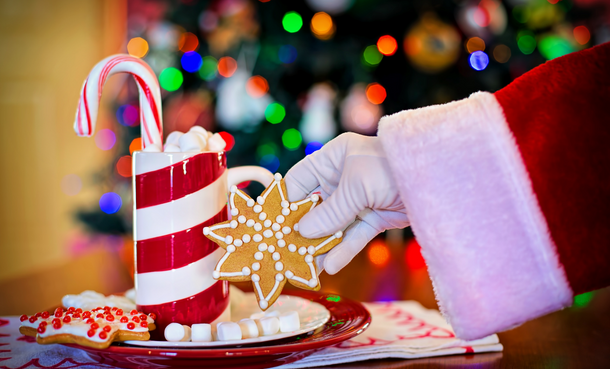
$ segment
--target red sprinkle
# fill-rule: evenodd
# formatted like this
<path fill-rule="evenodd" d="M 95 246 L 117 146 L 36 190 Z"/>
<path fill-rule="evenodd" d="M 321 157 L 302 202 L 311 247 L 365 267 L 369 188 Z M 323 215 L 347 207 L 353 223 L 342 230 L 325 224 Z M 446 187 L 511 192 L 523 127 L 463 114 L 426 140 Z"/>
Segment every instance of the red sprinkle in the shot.
<path fill-rule="evenodd" d="M 57 317 L 62 317 L 63 313 L 62 311 L 55 311 L 55 312 L 54 316 Z"/>
<path fill-rule="evenodd" d="M 122 323 L 126 323 L 128 322 L 128 318 L 126 316 L 122 316 L 124 317 L 121 317 L 120 322 Z"/>
<path fill-rule="evenodd" d="M 66 323 L 70 323 L 71 321 L 71 320 L 70 316 L 66 315 L 63 319 L 63 322 Z"/>
<path fill-rule="evenodd" d="M 102 339 L 106 339 L 108 335 L 107 334 L 105 331 L 101 331 L 99 334 L 99 337 Z"/>
<path fill-rule="evenodd" d="M 42 314 L 42 312 L 39 312 L 35 314 L 36 317 L 40 317 Z"/>
<path fill-rule="evenodd" d="M 46 321 L 42 321 L 39 325 L 40 326 L 47 326 L 48 323 Z"/>
<path fill-rule="evenodd" d="M 46 325 L 41 325 L 37 328 L 37 332 L 41 334 L 45 332 L 46 330 Z"/>
<path fill-rule="evenodd" d="M 96 315 L 96 318 L 100 318 L 103 319 L 104 318 L 104 314 L 99 313 L 99 314 Z"/>
<path fill-rule="evenodd" d="M 91 324 L 91 328 L 93 329 L 97 329 L 99 328 L 99 324 L 94 322 L 94 323 Z"/>
<path fill-rule="evenodd" d="M 147 320 L 147 316 L 144 314 L 142 314 L 138 317 L 142 320 Z"/>
<path fill-rule="evenodd" d="M 107 315 L 106 318 L 107 321 L 114 321 L 114 316 L 110 314 L 111 315 Z"/>
<path fill-rule="evenodd" d="M 104 309 L 105 310 L 109 310 L 112 309 L 108 306 L 104 306 L 103 310 Z"/>
<path fill-rule="evenodd" d="M 35 316 L 31 316 L 29 319 L 30 323 L 34 323 L 37 319 L 37 317 Z"/>
<path fill-rule="evenodd" d="M 149 326 L 148 325 L 147 321 L 142 321 L 140 324 L 140 326 L 145 328 Z"/>
<path fill-rule="evenodd" d="M 123 313 L 124 313 L 122 309 L 117 309 L 115 313 L 115 314 L 119 316 L 123 315 Z"/>
<path fill-rule="evenodd" d="M 149 315 L 150 318 L 154 320 L 156 320 L 156 314 L 151 312 Z"/>
<path fill-rule="evenodd" d="M 132 317 L 132 320 L 137 323 L 141 322 L 140 321 L 140 320 L 137 316 L 133 316 L 135 317 Z"/>
<path fill-rule="evenodd" d="M 61 320 L 59 318 L 55 318 L 52 320 L 52 324 L 61 323 Z"/>
<path fill-rule="evenodd" d="M 130 315 L 137 315 L 138 313 L 138 311 L 134 309 L 132 311 L 131 309 Z"/>
<path fill-rule="evenodd" d="M 57 321 L 59 322 L 53 322 L 53 328 L 56 329 L 60 329 L 62 326 L 61 322 Z"/>
<path fill-rule="evenodd" d="M 132 322 L 131 322 L 127 324 L 127 328 L 131 330 L 133 330 L 135 328 L 135 324 Z"/>
<path fill-rule="evenodd" d="M 96 321 L 92 318 L 88 318 L 86 321 L 87 324 L 91 324 L 95 322 Z"/>
<path fill-rule="evenodd" d="M 23 314 L 20 318 L 21 323 L 22 322 L 26 320 L 28 320 L 28 316 L 24 314 L 24 316 Z"/>
<path fill-rule="evenodd" d="M 75 310 L 75 308 L 73 307 L 69 307 L 67 311 L 69 313 L 73 313 Z"/>
<path fill-rule="evenodd" d="M 89 331 L 88 329 L 87 335 L 90 337 L 94 336 L 96 331 L 95 329 L 90 329 Z"/>
<path fill-rule="evenodd" d="M 119 308 L 115 307 L 112 307 L 111 310 L 113 311 L 115 311 Z"/>
<path fill-rule="evenodd" d="M 49 318 L 50 315 L 49 312 L 45 311 L 43 313 L 42 311 L 41 317 L 45 319 Z"/>
<path fill-rule="evenodd" d="M 74 313 L 72 317 L 76 319 L 76 318 L 80 318 L 81 317 L 79 313 Z"/>
<path fill-rule="evenodd" d="M 84 311 L 80 308 L 77 308 L 75 311 L 75 312 L 80 314 L 81 313 Z"/>
<path fill-rule="evenodd" d="M 111 330 L 111 327 L 108 325 L 107 325 L 103 328 L 103 331 L 108 332 L 112 331 Z"/>
<path fill-rule="evenodd" d="M 90 311 L 86 311 L 82 313 L 83 319 L 89 318 L 91 316 L 91 312 Z"/>

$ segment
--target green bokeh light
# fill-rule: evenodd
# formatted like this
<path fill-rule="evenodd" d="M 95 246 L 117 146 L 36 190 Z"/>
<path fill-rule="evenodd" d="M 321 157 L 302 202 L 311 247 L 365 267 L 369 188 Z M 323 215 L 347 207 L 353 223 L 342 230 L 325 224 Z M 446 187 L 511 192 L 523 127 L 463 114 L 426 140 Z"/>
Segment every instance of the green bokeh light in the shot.
<path fill-rule="evenodd" d="M 545 37 L 540 41 L 539 46 L 539 50 L 542 55 L 548 60 L 550 60 L 570 53 L 575 51 L 571 44 L 565 39 L 561 37 L 553 35 L 550 35 Z"/>
<path fill-rule="evenodd" d="M 207 81 L 211 81 L 216 77 L 217 73 L 217 67 L 218 61 L 214 57 L 210 56 L 203 57 L 202 65 L 199 71 L 199 74 L 201 78 Z"/>
<path fill-rule="evenodd" d="M 302 137 L 300 133 L 297 129 L 291 128 L 290 128 L 283 133 L 282 137 L 282 141 L 285 147 L 289 150 L 295 150 L 301 145 L 302 141 Z"/>
<path fill-rule="evenodd" d="M 369 65 L 376 65 L 380 63 L 383 57 L 383 56 L 379 51 L 376 45 L 370 45 L 364 50 L 363 54 L 363 58 L 365 62 Z"/>
<path fill-rule="evenodd" d="M 536 47 L 536 41 L 531 31 L 520 31 L 517 37 L 517 42 L 519 49 L 523 54 L 527 55 L 532 54 Z"/>
<path fill-rule="evenodd" d="M 574 302 L 573 306 L 576 307 L 583 307 L 587 306 L 593 297 L 594 293 L 593 291 L 581 294 L 574 297 Z"/>
<path fill-rule="evenodd" d="M 265 111 L 265 117 L 270 123 L 275 124 L 282 122 L 286 114 L 285 108 L 280 104 L 278 103 L 272 103 L 267 106 L 267 107 Z"/>
<path fill-rule="evenodd" d="M 283 27 L 287 32 L 292 33 L 298 32 L 303 26 L 303 21 L 301 16 L 297 12 L 291 11 L 285 14 L 282 20 Z"/>
<path fill-rule="evenodd" d="M 276 144 L 269 142 L 271 143 L 266 143 L 261 145 L 258 147 L 256 153 L 258 161 L 259 160 L 263 157 L 267 155 L 271 155 L 278 156 L 278 148 Z"/>
<path fill-rule="evenodd" d="M 526 23 L 530 18 L 531 13 L 530 9 L 524 6 L 517 6 L 513 8 L 512 13 L 513 17 L 520 23 Z"/>
<path fill-rule="evenodd" d="M 159 76 L 159 80 L 160 86 L 164 89 L 168 91 L 175 91 L 180 88 L 183 82 L 183 75 L 178 69 L 173 67 L 170 67 L 163 70 Z"/>

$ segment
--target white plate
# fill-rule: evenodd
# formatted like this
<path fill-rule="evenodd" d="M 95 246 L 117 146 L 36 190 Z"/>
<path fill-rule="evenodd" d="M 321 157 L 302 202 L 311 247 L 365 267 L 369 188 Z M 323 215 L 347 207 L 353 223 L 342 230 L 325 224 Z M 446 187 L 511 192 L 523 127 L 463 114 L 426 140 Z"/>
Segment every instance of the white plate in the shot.
<path fill-rule="evenodd" d="M 268 314 L 275 311 L 279 313 L 291 311 L 298 311 L 300 320 L 300 329 L 296 331 L 240 340 L 228 341 L 198 342 L 190 342 L 146 341 L 136 341 L 132 340 L 123 342 L 134 346 L 157 347 L 188 348 L 201 347 L 232 346 L 276 340 L 298 335 L 312 331 L 324 325 L 330 319 L 330 312 L 322 305 L 296 296 L 280 295 L 274 304 L 265 312 Z M 252 314 L 261 312 L 253 293 L 244 293 L 235 289 L 231 289 L 231 320 L 235 322 L 245 318 L 249 318 Z"/>

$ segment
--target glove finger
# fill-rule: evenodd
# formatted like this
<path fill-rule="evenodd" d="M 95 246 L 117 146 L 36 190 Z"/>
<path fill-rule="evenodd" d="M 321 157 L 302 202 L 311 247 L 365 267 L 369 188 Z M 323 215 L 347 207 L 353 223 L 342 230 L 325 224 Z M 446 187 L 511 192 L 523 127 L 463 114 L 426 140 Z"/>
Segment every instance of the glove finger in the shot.
<path fill-rule="evenodd" d="M 374 237 L 381 232 L 374 228 L 367 223 L 357 219 L 345 232 L 342 242 L 329 251 L 323 261 L 324 263 L 324 269 L 331 275 L 335 274 L 345 267 Z"/>

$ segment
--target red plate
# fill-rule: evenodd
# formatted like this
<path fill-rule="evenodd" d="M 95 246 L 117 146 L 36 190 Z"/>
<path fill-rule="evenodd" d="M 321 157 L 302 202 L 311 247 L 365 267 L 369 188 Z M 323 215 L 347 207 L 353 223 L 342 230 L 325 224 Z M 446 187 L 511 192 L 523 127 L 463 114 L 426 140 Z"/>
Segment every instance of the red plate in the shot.
<path fill-rule="evenodd" d="M 286 291 L 285 294 L 298 296 L 322 304 L 330 311 L 331 316 L 328 322 L 322 327 L 310 333 L 273 342 L 263 346 L 257 344 L 219 348 L 180 348 L 180 349 L 137 347 L 120 344 L 114 344 L 106 349 L 96 349 L 70 344 L 65 345 L 86 351 L 90 356 L 100 362 L 126 368 L 202 367 L 245 368 L 268 368 L 290 363 L 303 358 L 319 350 L 351 338 L 363 332 L 371 322 L 371 315 L 361 303 L 346 299 L 338 296 L 306 291 Z"/>

